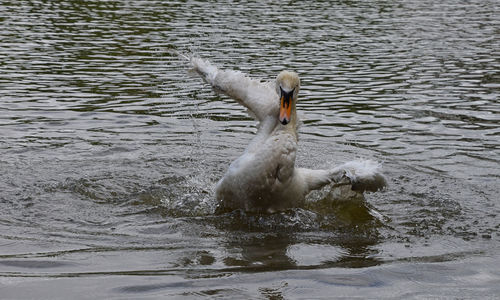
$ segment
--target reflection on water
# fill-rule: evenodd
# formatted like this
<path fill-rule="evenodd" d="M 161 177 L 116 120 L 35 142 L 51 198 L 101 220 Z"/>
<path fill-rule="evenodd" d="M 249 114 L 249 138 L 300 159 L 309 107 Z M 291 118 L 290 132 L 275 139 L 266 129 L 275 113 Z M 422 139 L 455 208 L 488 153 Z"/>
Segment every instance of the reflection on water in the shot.
<path fill-rule="evenodd" d="M 499 178 L 500 64 L 499 12 L 496 1 L 464 2 L 452 0 L 411 2 L 315 1 L 284 4 L 265 1 L 249 3 L 208 3 L 201 1 L 28 1 L 4 2 L 0 7 L 0 204 L 0 281 L 4 298 L 85 298 L 90 285 L 98 298 L 184 296 L 241 298 L 329 297 L 333 294 L 379 297 L 491 297 L 499 294 L 498 250 L 500 229 L 498 195 Z M 269 81 L 284 68 L 296 70 L 303 80 L 298 106 L 304 122 L 300 130 L 299 166 L 322 168 L 360 157 L 382 160 L 391 185 L 385 192 L 366 195 L 366 200 L 340 201 L 326 191 L 314 193 L 307 207 L 270 215 L 253 215 L 238 211 L 216 215 L 212 189 L 231 161 L 241 153 L 255 132 L 255 124 L 240 106 L 208 89 L 198 78 L 189 76 L 186 63 L 176 55 L 176 51 L 202 56 L 223 67 L 242 71 Z"/>

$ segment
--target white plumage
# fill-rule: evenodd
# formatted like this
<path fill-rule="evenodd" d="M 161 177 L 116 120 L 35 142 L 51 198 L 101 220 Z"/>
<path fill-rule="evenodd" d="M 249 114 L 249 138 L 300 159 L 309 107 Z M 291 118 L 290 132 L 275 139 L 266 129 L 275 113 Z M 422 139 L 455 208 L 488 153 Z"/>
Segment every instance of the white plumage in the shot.
<path fill-rule="evenodd" d="M 248 78 L 240 72 L 220 69 L 206 61 L 199 58 L 190 58 L 193 69 L 216 90 L 225 94 L 234 99 L 247 108 L 250 114 L 259 122 L 257 134 L 247 147 L 244 153 L 231 164 L 226 173 L 216 186 L 216 196 L 223 210 L 243 209 L 247 211 L 262 212 L 270 212 L 303 206 L 307 193 L 331 183 L 335 185 L 352 185 L 352 189 L 358 191 L 377 191 L 386 185 L 385 177 L 379 172 L 380 165 L 372 161 L 353 161 L 329 170 L 314 170 L 295 167 L 295 161 L 297 145 L 297 123 L 296 103 L 301 81 L 296 73 L 285 71 L 281 72 L 274 83 L 265 83 Z"/>

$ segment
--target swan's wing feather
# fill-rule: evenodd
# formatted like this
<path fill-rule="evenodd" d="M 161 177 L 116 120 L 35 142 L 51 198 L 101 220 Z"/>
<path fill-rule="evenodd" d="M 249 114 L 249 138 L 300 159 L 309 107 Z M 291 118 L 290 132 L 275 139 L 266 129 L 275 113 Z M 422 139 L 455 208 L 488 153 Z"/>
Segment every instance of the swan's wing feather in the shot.
<path fill-rule="evenodd" d="M 322 188 L 324 186 L 332 182 L 332 178 L 329 170 L 315 170 L 304 168 L 296 168 L 295 171 L 298 178 L 298 182 L 302 182 L 304 184 L 303 191 L 304 195 L 308 194 L 310 191 Z"/>
<path fill-rule="evenodd" d="M 244 106 L 249 110 L 249 115 L 261 121 L 268 115 L 273 113 L 277 114 L 279 106 L 276 93 L 269 83 L 263 83 L 257 80 L 249 78 L 240 72 L 231 70 L 221 70 L 207 61 L 200 58 L 193 57 L 190 61 L 193 68 L 201 77 L 217 91 L 221 92 L 234 99 Z"/>
<path fill-rule="evenodd" d="M 381 172 L 381 165 L 377 162 L 370 160 L 365 160 L 361 161 L 351 161 L 343 164 L 331 171 L 338 171 L 342 170 L 345 177 L 349 178 L 350 182 L 352 186 L 352 190 L 362 192 L 366 191 L 375 192 L 382 189 L 387 186 L 387 182 L 384 176 Z"/>
<path fill-rule="evenodd" d="M 369 160 L 365 160 L 363 161 L 353 161 L 345 163 L 331 170 L 314 170 L 302 168 L 297 168 L 296 170 L 297 174 L 301 181 L 305 183 L 304 192 L 306 194 L 313 190 L 319 189 L 328 184 L 333 184 L 333 186 L 351 185 L 353 191 L 363 192 L 367 191 L 371 192 L 375 192 L 384 188 L 387 184 L 385 177 L 380 171 L 381 167 L 379 163 Z"/>

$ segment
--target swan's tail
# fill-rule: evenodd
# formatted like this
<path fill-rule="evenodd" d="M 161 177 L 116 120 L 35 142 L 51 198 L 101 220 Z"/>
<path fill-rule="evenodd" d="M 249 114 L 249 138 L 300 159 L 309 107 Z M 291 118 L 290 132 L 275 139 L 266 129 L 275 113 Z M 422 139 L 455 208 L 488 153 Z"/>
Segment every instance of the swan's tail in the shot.
<path fill-rule="evenodd" d="M 381 165 L 377 162 L 369 160 L 365 160 L 363 161 L 353 161 L 345 163 L 331 171 L 331 175 L 335 174 L 333 180 L 340 185 L 348 184 L 352 185 L 352 190 L 360 192 L 370 191 L 371 192 L 375 192 L 382 189 L 387 186 L 387 182 L 384 176 L 381 172 Z M 348 182 L 345 181 L 347 177 Z"/>

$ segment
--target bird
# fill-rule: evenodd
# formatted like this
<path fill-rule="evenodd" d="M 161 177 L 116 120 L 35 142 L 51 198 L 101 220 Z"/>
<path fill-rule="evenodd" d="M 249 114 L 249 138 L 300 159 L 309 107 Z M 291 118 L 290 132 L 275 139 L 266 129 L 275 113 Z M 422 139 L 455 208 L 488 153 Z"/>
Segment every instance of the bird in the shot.
<path fill-rule="evenodd" d="M 351 185 L 353 190 L 360 192 L 369 191 L 373 192 L 383 189 L 387 183 L 385 177 L 380 171 L 381 165 L 374 160 L 351 161 L 330 169 L 312 169 L 297 167 L 295 163 L 297 153 L 299 120 L 297 113 L 297 101 L 300 88 L 300 78 L 296 72 L 284 70 L 279 73 L 274 81 L 267 82 L 250 78 L 241 72 L 228 69 L 221 69 L 207 60 L 193 56 L 188 58 L 192 69 L 196 73 L 217 92 L 225 94 L 245 107 L 250 115 L 258 122 L 256 134 L 241 155 L 230 164 L 225 174 L 217 183 L 215 189 L 215 196 L 221 211 L 231 211 L 239 209 L 249 212 L 260 213 L 272 213 L 303 206 L 309 193 L 330 184 L 332 187 L 346 185 Z"/>

